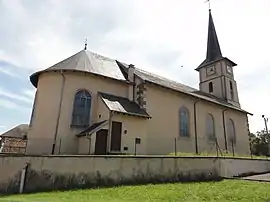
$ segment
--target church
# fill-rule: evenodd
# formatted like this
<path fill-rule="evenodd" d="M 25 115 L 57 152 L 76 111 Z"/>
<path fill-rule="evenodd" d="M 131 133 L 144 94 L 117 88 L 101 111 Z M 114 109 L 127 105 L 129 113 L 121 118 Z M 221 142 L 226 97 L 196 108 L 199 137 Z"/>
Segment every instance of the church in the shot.
<path fill-rule="evenodd" d="M 127 64 L 117 60 L 102 56 L 84 49 L 64 60 L 46 69 L 32 74 L 30 80 L 36 91 L 29 128 L 26 153 L 35 155 L 58 154 L 92 154 L 96 155 L 113 154 L 166 155 L 174 152 L 193 153 L 199 154 L 205 152 L 218 149 L 223 152 L 234 152 L 238 154 L 249 154 L 249 136 L 248 115 L 253 115 L 242 109 L 239 100 L 237 86 L 234 76 L 234 68 L 237 64 L 222 55 L 211 12 L 209 9 L 207 52 L 206 57 L 196 68 L 199 78 L 199 90 L 175 81 L 159 76 L 141 69 L 134 64 Z"/>

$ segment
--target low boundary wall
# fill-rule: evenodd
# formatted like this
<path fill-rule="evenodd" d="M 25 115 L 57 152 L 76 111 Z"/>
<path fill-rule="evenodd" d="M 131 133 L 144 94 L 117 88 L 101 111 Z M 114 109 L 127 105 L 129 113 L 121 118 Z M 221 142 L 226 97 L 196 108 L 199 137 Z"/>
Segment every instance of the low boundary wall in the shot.
<path fill-rule="evenodd" d="M 79 188 L 87 188 L 128 184 L 162 183 L 169 182 L 202 181 L 217 180 L 223 177 L 229 177 L 238 176 L 244 173 L 257 173 L 270 171 L 270 161 L 264 160 L 234 159 L 207 157 L 176 157 L 166 156 L 164 157 L 156 156 L 83 156 L 0 156 L 0 193 L 3 194 L 23 192 L 35 192 L 42 191 L 61 190 Z"/>

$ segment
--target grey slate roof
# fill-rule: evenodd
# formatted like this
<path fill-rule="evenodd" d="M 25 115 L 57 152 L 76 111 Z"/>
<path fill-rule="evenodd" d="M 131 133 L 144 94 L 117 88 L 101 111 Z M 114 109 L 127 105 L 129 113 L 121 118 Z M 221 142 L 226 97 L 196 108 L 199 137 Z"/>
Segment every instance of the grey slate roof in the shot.
<path fill-rule="evenodd" d="M 151 118 L 150 115 L 135 102 L 129 100 L 129 99 L 122 97 L 101 92 L 99 92 L 99 94 L 101 98 L 109 109 L 111 111 L 113 111 L 126 114 L 143 117 L 147 118 Z"/>
<path fill-rule="evenodd" d="M 86 136 L 84 135 L 88 134 L 90 135 L 94 132 L 100 127 L 108 123 L 108 120 L 102 120 L 104 121 L 100 121 L 95 123 L 88 127 L 84 130 L 82 131 L 78 134 L 76 136 L 80 137 L 82 136 Z"/>
<path fill-rule="evenodd" d="M 67 70 L 87 72 L 119 80 L 126 81 L 126 80 L 121 71 L 116 61 L 112 59 L 105 57 L 89 51 L 82 50 L 74 55 L 42 71 L 37 72 L 31 75 L 30 78 L 31 83 L 36 87 L 37 87 L 38 78 L 39 76 L 42 72 L 60 70 Z"/>
<path fill-rule="evenodd" d="M 206 59 L 195 69 L 198 70 L 205 66 L 223 59 L 227 60 L 230 63 L 234 66 L 236 65 L 235 63 L 227 58 L 222 56 L 221 50 L 218 39 L 215 27 L 212 16 L 211 11 L 210 9 L 209 11 L 209 18 L 208 31 L 207 50 Z"/>
<path fill-rule="evenodd" d="M 76 54 L 54 65 L 47 69 L 35 73 L 30 76 L 30 80 L 35 87 L 37 87 L 38 79 L 40 74 L 44 72 L 62 70 L 79 71 L 93 74 L 103 76 L 121 81 L 127 82 L 127 71 L 128 65 L 119 61 L 108 58 L 86 50 L 82 50 Z M 209 94 L 201 92 L 197 89 L 188 86 L 180 83 L 151 73 L 137 68 L 135 68 L 135 75 L 141 78 L 147 82 L 151 83 L 176 91 L 187 94 L 191 96 L 224 106 L 233 109 L 243 112 L 248 113 L 240 108 L 232 105 L 223 100 L 217 98 Z M 118 106 L 113 106 L 119 111 L 125 112 L 125 111 L 119 102 Z M 115 103 L 111 102 L 109 107 L 112 107 Z M 129 101 L 128 99 L 125 100 Z"/>

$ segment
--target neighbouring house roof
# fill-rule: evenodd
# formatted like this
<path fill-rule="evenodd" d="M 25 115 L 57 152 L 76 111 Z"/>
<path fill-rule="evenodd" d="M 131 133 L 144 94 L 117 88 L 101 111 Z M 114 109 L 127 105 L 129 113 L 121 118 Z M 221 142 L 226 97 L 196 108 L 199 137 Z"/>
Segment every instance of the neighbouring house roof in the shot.
<path fill-rule="evenodd" d="M 104 121 L 97 122 L 88 127 L 84 130 L 82 131 L 78 134 L 75 136 L 82 137 L 80 136 L 85 136 L 86 134 L 90 135 L 92 134 L 108 123 L 108 120 L 102 120 Z"/>
<path fill-rule="evenodd" d="M 22 139 L 26 137 L 27 136 L 28 128 L 29 130 L 29 125 L 27 124 L 21 124 L 17 126 L 0 135 L 0 137 L 16 138 L 18 138 Z"/>
<path fill-rule="evenodd" d="M 31 83 L 36 87 L 38 82 L 39 77 L 43 72 L 58 71 L 62 70 L 69 71 L 77 71 L 94 74 L 113 79 L 120 81 L 128 82 L 127 77 L 128 65 L 122 62 L 108 58 L 86 50 L 82 50 L 76 54 L 42 71 L 37 72 L 31 75 L 30 78 Z M 178 82 L 165 78 L 143 70 L 135 68 L 135 75 L 150 83 L 163 87 L 192 96 L 196 98 L 200 99 L 226 107 L 240 111 L 252 115 L 252 114 L 246 111 L 223 100 L 206 93 L 204 93 L 196 89 Z M 126 111 L 124 110 L 117 109 L 124 113 Z M 109 104 L 114 105 L 114 103 L 112 102 Z M 136 103 L 132 105 L 135 106 Z M 127 98 L 124 99 L 128 100 Z"/>
<path fill-rule="evenodd" d="M 130 115 L 148 118 L 151 118 L 151 116 L 147 113 L 145 109 L 141 108 L 136 102 L 132 101 L 131 101 L 127 98 L 121 97 L 114 95 L 101 92 L 99 92 L 99 94 L 101 98 L 110 111 L 112 111 Z"/>

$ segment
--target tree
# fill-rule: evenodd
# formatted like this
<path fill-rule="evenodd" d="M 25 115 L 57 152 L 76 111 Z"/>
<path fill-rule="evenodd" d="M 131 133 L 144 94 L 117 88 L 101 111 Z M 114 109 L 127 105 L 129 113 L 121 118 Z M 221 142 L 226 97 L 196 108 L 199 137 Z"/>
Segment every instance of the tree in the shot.
<path fill-rule="evenodd" d="M 251 147 L 251 153 L 254 155 L 259 155 L 268 156 L 269 154 L 269 143 L 268 145 L 269 138 L 269 134 L 268 136 L 265 130 L 261 130 L 263 131 L 259 131 L 255 134 L 251 133 L 249 135 Z"/>

